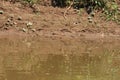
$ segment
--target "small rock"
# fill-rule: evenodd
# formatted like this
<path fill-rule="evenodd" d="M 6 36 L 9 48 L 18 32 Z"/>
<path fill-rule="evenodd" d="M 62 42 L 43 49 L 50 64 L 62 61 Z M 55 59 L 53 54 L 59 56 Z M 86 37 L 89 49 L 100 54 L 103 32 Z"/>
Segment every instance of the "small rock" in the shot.
<path fill-rule="evenodd" d="M 88 20 L 92 19 L 91 15 L 90 17 L 89 15 Z"/>
<path fill-rule="evenodd" d="M 32 22 L 28 22 L 27 25 L 28 29 L 29 28 L 34 24 Z"/>
<path fill-rule="evenodd" d="M 88 19 L 89 23 L 92 23 L 93 21 L 91 16 L 89 16 Z"/>
<path fill-rule="evenodd" d="M 22 20 L 22 17 L 20 15 L 17 20 Z"/>
<path fill-rule="evenodd" d="M 23 33 L 24 32 L 27 32 L 28 30 L 24 28 L 22 28 Z"/>
<path fill-rule="evenodd" d="M 8 26 L 9 24 L 10 23 L 6 22 L 5 25 Z"/>
<path fill-rule="evenodd" d="M 11 26 L 13 26 L 14 25 L 12 21 L 11 23 L 8 24 Z"/>
<path fill-rule="evenodd" d="M 11 22 L 12 21 L 8 18 L 7 22 Z"/>
<path fill-rule="evenodd" d="M 95 16 L 95 12 L 91 12 L 93 13 L 89 14 L 93 17 Z"/>
<path fill-rule="evenodd" d="M 31 29 L 31 31 L 36 32 L 36 29 Z"/>
<path fill-rule="evenodd" d="M 79 23 L 75 22 L 72 24 L 76 25 Z"/>
<path fill-rule="evenodd" d="M 9 30 L 9 28 L 8 27 L 4 27 L 5 30 Z"/>
<path fill-rule="evenodd" d="M 5 12 L 1 10 L 0 9 L 0 14 L 3 14 Z"/>
<path fill-rule="evenodd" d="M 89 23 L 92 23 L 94 21 L 91 19 L 89 19 Z"/>
<path fill-rule="evenodd" d="M 17 23 L 15 22 L 12 23 L 15 25 L 17 25 Z"/>

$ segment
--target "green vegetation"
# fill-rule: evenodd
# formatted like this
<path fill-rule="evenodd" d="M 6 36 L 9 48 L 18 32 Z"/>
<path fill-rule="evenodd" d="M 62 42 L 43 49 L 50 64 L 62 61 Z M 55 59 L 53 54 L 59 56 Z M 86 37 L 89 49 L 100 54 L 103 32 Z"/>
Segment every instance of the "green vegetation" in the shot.
<path fill-rule="evenodd" d="M 31 8 L 31 6 L 40 2 L 40 0 L 12 0 L 14 1 L 11 0 L 11 2 L 15 3 L 16 2 L 20 2 L 22 4 L 26 6 L 27 5 L 29 5 Z"/>
<path fill-rule="evenodd" d="M 73 7 L 78 9 L 85 8 L 88 14 L 93 13 L 97 11 L 100 11 L 105 14 L 107 20 L 113 20 L 119 22 L 120 20 L 118 17 L 120 15 L 120 11 L 118 9 L 118 2 L 114 0 L 65 0 L 66 2 L 66 4 L 71 4 L 69 3 L 73 2 L 73 6 L 72 4 Z"/>

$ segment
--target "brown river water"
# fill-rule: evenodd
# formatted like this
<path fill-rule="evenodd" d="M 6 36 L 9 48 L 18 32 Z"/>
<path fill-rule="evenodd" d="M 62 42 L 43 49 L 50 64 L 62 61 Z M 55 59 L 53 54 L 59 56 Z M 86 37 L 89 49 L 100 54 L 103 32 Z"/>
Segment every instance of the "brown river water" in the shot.
<path fill-rule="evenodd" d="M 28 38 L 19 40 L 15 39 L 11 39 L 5 38 L 4 39 L 0 39 L 0 80 L 119 80 L 120 78 L 120 40 L 93 40 L 82 39 L 78 40 L 64 39 L 66 40 L 47 39 L 41 39 L 36 38 L 30 39 Z"/>

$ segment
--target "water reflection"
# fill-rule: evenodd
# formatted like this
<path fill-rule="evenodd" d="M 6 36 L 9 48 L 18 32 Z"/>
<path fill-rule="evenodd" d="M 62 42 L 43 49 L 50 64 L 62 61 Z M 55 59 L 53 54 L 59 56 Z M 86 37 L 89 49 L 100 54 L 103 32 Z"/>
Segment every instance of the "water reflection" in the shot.
<path fill-rule="evenodd" d="M 83 42 L 67 41 L 62 42 L 64 41 L 44 40 L 34 41 L 32 40 L 28 42 L 32 44 L 33 45 L 34 43 L 34 46 L 28 47 L 26 47 L 26 43 L 25 43 L 22 41 L 9 41 L 9 40 L 5 43 L 1 43 L 0 50 L 5 52 L 0 52 L 0 80 L 119 80 L 120 68 L 120 52 L 119 48 L 120 48 L 119 44 L 116 44 L 119 42 L 102 42 L 104 43 L 97 42 L 93 42 L 89 41 L 87 42 L 81 41 Z M 8 48 L 6 52 L 4 48 Z"/>

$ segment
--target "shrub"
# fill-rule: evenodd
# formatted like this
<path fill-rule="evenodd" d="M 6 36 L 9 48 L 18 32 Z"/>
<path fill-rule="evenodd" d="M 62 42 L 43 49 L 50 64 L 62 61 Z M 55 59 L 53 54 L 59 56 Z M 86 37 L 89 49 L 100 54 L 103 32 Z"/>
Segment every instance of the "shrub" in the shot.
<path fill-rule="evenodd" d="M 92 12 L 97 11 L 95 10 L 103 12 L 105 15 L 107 19 L 108 20 L 112 20 L 110 19 L 114 20 L 118 20 L 117 15 L 119 15 L 118 5 L 116 1 L 114 0 L 64 0 L 64 2 L 57 2 L 61 0 L 52 0 L 56 2 L 54 3 L 62 3 L 66 4 L 61 7 L 64 7 L 69 6 L 72 1 L 73 3 L 72 7 L 77 9 L 84 8 L 85 8 L 88 14 L 90 14 Z"/>

